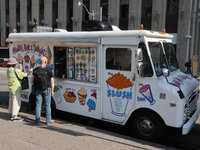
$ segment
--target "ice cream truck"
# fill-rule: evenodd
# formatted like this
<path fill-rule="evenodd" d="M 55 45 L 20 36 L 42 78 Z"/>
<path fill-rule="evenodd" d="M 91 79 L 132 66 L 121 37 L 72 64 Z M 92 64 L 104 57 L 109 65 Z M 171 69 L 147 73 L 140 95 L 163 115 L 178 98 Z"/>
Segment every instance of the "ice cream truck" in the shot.
<path fill-rule="evenodd" d="M 52 111 L 55 109 L 97 119 L 122 125 L 130 124 L 135 134 L 140 138 L 147 140 L 157 140 L 163 136 L 165 126 L 177 128 L 182 128 L 182 135 L 189 133 L 196 121 L 200 112 L 200 106 L 198 106 L 199 88 L 198 80 L 180 71 L 172 41 L 173 36 L 167 33 L 143 30 L 133 30 L 123 31 L 115 26 L 99 24 L 103 29 L 109 26 L 112 30 L 93 31 L 99 27 L 92 24 L 92 31 L 71 32 L 61 29 L 56 29 L 52 32 L 11 33 L 7 39 L 10 46 L 10 57 L 15 57 L 19 62 L 23 64 L 25 73 L 29 71 L 30 67 L 36 68 L 41 65 L 39 60 L 41 56 L 46 56 L 48 60 L 47 67 L 51 69 L 54 74 L 55 88 L 51 103 L 52 107 Z M 21 96 L 22 100 L 32 105 L 36 96 L 31 92 L 31 80 L 30 82 L 30 88 L 22 91 Z"/>

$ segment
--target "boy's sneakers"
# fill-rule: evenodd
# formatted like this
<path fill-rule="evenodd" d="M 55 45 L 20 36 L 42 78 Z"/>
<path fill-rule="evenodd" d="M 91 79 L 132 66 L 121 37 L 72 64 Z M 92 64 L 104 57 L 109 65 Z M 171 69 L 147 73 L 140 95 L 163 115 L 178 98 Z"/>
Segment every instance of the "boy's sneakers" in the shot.
<path fill-rule="evenodd" d="M 25 119 L 20 117 L 22 116 L 14 116 L 14 117 L 10 119 L 14 122 L 24 121 L 23 120 Z"/>
<path fill-rule="evenodd" d="M 54 123 L 54 120 L 51 120 L 51 121 L 46 124 L 49 125 L 50 125 Z"/>

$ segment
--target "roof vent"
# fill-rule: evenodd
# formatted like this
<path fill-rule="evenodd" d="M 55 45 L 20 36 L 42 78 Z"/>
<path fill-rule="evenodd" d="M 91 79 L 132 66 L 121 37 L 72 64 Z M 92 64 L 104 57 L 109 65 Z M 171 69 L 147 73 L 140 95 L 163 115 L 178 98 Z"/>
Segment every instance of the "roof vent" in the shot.
<path fill-rule="evenodd" d="M 67 30 L 63 29 L 54 29 L 54 32 L 69 32 Z"/>
<path fill-rule="evenodd" d="M 121 31 L 121 29 L 120 29 L 116 26 L 112 25 L 113 31 Z"/>
<path fill-rule="evenodd" d="M 33 32 L 52 32 L 52 27 L 42 26 L 37 26 L 33 28 Z"/>
<path fill-rule="evenodd" d="M 86 21 L 82 21 L 82 31 L 111 31 L 113 30 L 111 25 L 107 22 L 95 20 L 84 20 Z"/>

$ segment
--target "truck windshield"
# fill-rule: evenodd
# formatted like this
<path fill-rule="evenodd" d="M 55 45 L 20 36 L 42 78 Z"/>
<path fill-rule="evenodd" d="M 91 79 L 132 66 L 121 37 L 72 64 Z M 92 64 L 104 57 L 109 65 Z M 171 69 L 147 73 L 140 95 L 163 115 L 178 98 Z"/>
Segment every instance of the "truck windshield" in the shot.
<path fill-rule="evenodd" d="M 164 68 L 168 68 L 166 58 L 164 54 L 164 52 L 162 46 L 160 42 L 148 42 L 149 47 L 152 59 L 156 74 L 158 77 L 162 75 L 163 75 L 162 69 Z"/>
<path fill-rule="evenodd" d="M 173 43 L 163 43 L 164 49 L 165 49 L 166 57 L 168 62 L 169 68 L 171 72 L 176 70 L 180 68 L 179 67 L 176 56 L 174 48 L 172 44 Z"/>

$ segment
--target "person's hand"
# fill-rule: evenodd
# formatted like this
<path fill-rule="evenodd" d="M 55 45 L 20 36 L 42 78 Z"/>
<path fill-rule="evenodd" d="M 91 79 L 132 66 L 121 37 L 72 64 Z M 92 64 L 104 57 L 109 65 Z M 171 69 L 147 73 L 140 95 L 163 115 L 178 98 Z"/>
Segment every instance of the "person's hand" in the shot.
<path fill-rule="evenodd" d="M 21 63 L 19 65 L 19 69 L 22 70 L 23 70 L 23 67 Z"/>
<path fill-rule="evenodd" d="M 51 96 L 55 95 L 54 94 L 53 90 L 51 93 Z"/>
<path fill-rule="evenodd" d="M 30 69 L 31 73 L 33 70 L 32 66 Z"/>

